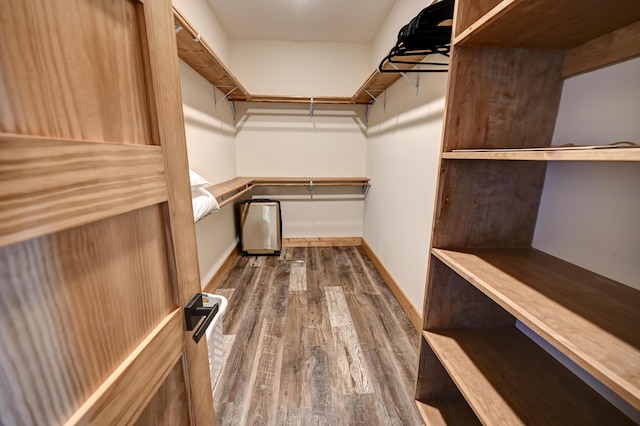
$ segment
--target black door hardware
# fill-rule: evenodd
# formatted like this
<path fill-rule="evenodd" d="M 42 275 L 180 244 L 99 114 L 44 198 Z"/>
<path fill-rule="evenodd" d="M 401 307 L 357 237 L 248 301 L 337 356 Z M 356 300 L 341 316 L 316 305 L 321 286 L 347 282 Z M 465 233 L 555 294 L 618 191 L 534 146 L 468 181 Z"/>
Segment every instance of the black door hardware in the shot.
<path fill-rule="evenodd" d="M 186 327 L 187 331 L 193 331 L 200 320 L 200 317 L 205 317 L 193 335 L 194 340 L 197 344 L 205 333 L 207 328 L 214 318 L 218 311 L 219 307 L 218 303 L 217 303 L 210 307 L 203 307 L 203 297 L 202 293 L 198 293 L 192 298 L 184 308 Z"/>

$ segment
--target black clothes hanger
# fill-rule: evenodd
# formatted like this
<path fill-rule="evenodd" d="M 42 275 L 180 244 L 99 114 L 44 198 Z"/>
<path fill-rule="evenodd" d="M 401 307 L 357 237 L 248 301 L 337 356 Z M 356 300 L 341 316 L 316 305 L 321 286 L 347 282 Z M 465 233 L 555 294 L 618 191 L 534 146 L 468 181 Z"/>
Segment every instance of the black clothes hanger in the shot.
<path fill-rule="evenodd" d="M 400 59 L 409 56 L 425 56 L 437 54 L 448 57 L 450 52 L 452 29 L 451 23 L 453 16 L 454 0 L 442 0 L 425 8 L 399 31 L 396 44 L 381 62 L 378 68 L 379 72 L 447 72 L 448 63 L 436 62 L 425 62 Z M 399 69 L 394 64 L 425 65 L 429 68 Z M 392 64 L 393 69 L 383 68 L 386 63 Z"/>

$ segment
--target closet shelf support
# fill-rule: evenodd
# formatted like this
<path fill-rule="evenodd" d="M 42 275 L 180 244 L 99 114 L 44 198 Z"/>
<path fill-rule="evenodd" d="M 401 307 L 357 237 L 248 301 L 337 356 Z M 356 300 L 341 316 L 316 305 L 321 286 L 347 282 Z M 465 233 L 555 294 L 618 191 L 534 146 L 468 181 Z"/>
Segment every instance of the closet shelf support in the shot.
<path fill-rule="evenodd" d="M 419 92 L 419 79 L 420 75 L 418 72 L 417 77 L 417 78 L 415 82 L 408 76 L 406 72 L 400 71 L 398 67 L 393 63 L 389 63 L 394 69 L 399 71 L 402 76 L 403 77 L 414 87 L 416 88 L 416 96 L 418 96 Z"/>
<path fill-rule="evenodd" d="M 315 98 L 311 97 L 310 100 L 309 121 L 312 121 L 313 113 L 313 109 L 314 99 Z"/>
<path fill-rule="evenodd" d="M 365 122 L 368 123 L 370 113 L 371 109 L 374 104 L 381 103 L 372 92 L 378 92 L 379 97 L 380 93 L 384 94 L 383 103 L 383 112 L 386 113 L 386 106 L 387 94 L 386 90 L 376 90 L 372 89 L 370 90 L 364 89 L 364 92 L 371 97 L 372 101 L 366 106 L 365 117 Z"/>
<path fill-rule="evenodd" d="M 180 25 L 175 25 L 175 32 L 176 34 L 180 32 L 184 28 Z"/>

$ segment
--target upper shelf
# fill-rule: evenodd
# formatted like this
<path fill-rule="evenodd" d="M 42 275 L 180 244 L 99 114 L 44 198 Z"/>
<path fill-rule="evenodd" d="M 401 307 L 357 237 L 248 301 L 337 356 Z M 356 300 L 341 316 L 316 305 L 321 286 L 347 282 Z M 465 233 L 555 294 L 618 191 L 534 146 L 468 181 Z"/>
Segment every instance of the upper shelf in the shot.
<path fill-rule="evenodd" d="M 177 36 L 178 54 L 180 58 L 212 84 L 217 87 L 222 87 L 224 93 L 229 93 L 228 99 L 234 101 L 266 102 L 277 103 L 304 103 L 331 104 L 370 104 L 373 96 L 377 96 L 401 77 L 400 73 L 381 73 L 376 69 L 352 97 L 319 96 L 315 97 L 251 94 L 250 95 L 237 79 L 216 55 L 206 41 L 177 8 L 173 6 L 176 29 L 180 26 L 182 30 L 178 31 Z M 416 57 L 409 56 L 404 59 L 418 61 L 424 56 Z M 407 69 L 412 66 L 399 64 L 398 69 Z M 235 87 L 231 93 L 228 92 Z"/>
<path fill-rule="evenodd" d="M 461 20 L 458 25 L 459 30 L 454 38 L 454 45 L 467 45 L 534 48 L 539 49 L 564 49 L 571 48 L 640 20 L 640 3 L 636 0 L 596 0 L 586 1 L 564 0 L 490 0 L 482 2 L 473 2 L 474 12 L 460 10 L 457 15 Z"/>

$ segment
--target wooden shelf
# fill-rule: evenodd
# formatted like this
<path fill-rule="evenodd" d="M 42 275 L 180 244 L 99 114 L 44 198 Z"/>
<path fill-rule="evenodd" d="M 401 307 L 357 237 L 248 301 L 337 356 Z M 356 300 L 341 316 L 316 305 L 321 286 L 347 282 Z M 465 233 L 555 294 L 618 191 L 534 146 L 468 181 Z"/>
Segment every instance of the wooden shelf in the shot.
<path fill-rule="evenodd" d="M 515 328 L 498 328 L 426 331 L 423 336 L 483 424 L 558 424 L 593 425 L 610 424 L 634 424 L 627 417 Z"/>
<path fill-rule="evenodd" d="M 540 150 L 526 150 L 528 149 L 506 151 L 502 150 L 466 151 L 443 152 L 442 159 L 461 160 L 467 159 L 474 160 L 513 160 L 536 161 L 612 161 L 635 162 L 640 161 L 640 148 L 598 148 L 598 149 Z"/>
<path fill-rule="evenodd" d="M 363 193 L 366 194 L 366 190 L 370 185 L 370 179 L 365 177 L 237 177 L 230 180 L 206 187 L 205 189 L 215 196 L 220 206 L 221 207 L 227 204 L 257 187 L 300 186 L 304 187 L 321 186 L 333 186 L 337 187 L 346 186 L 352 186 L 363 187 Z"/>
<path fill-rule="evenodd" d="M 454 41 L 454 45 L 462 45 L 512 47 L 519 47 L 539 49 L 564 49 L 571 48 L 631 24 L 640 19 L 640 4 L 635 0 L 615 0 L 570 1 L 548 0 L 504 0 L 499 2 L 484 1 L 492 9 L 468 14 L 467 18 L 461 18 L 461 31 L 457 31 Z M 460 11 L 459 15 L 467 11 Z M 474 5 L 477 9 L 481 7 Z"/>
<path fill-rule="evenodd" d="M 460 425 L 479 425 L 481 424 L 465 400 L 452 398 L 450 399 L 444 399 L 425 402 L 415 401 L 419 411 L 426 425 L 433 426 Z"/>
<path fill-rule="evenodd" d="M 174 24 L 183 28 L 177 34 L 178 56 L 213 85 L 220 88 L 223 92 L 228 93 L 234 88 L 227 98 L 232 101 L 242 101 L 272 103 L 311 103 L 312 98 L 314 104 L 343 104 L 347 105 L 362 104 L 371 104 L 373 100 L 367 91 L 376 97 L 402 77 L 400 73 L 381 73 L 376 69 L 352 97 L 326 96 L 298 96 L 250 94 L 213 51 L 205 39 L 201 35 L 198 42 L 194 41 L 199 33 L 174 5 Z M 411 61 L 421 61 L 425 56 L 409 56 L 402 58 Z M 398 69 L 411 69 L 413 65 L 398 64 Z"/>
<path fill-rule="evenodd" d="M 214 52 L 204 38 L 200 37 L 198 42 L 194 41 L 199 34 L 198 32 L 177 8 L 174 5 L 174 24 L 183 28 L 176 34 L 177 40 L 178 56 L 203 77 L 216 87 L 220 87 L 223 92 L 228 93 L 233 87 L 237 88 L 230 94 L 229 99 L 235 101 L 247 101 L 251 100 L 247 91 L 226 67 Z"/>
<path fill-rule="evenodd" d="M 479 249 L 460 251 L 438 249 L 434 248 L 431 253 L 558 349 L 636 408 L 640 409 L 640 314 L 640 291 L 606 278 L 534 249 Z"/>

